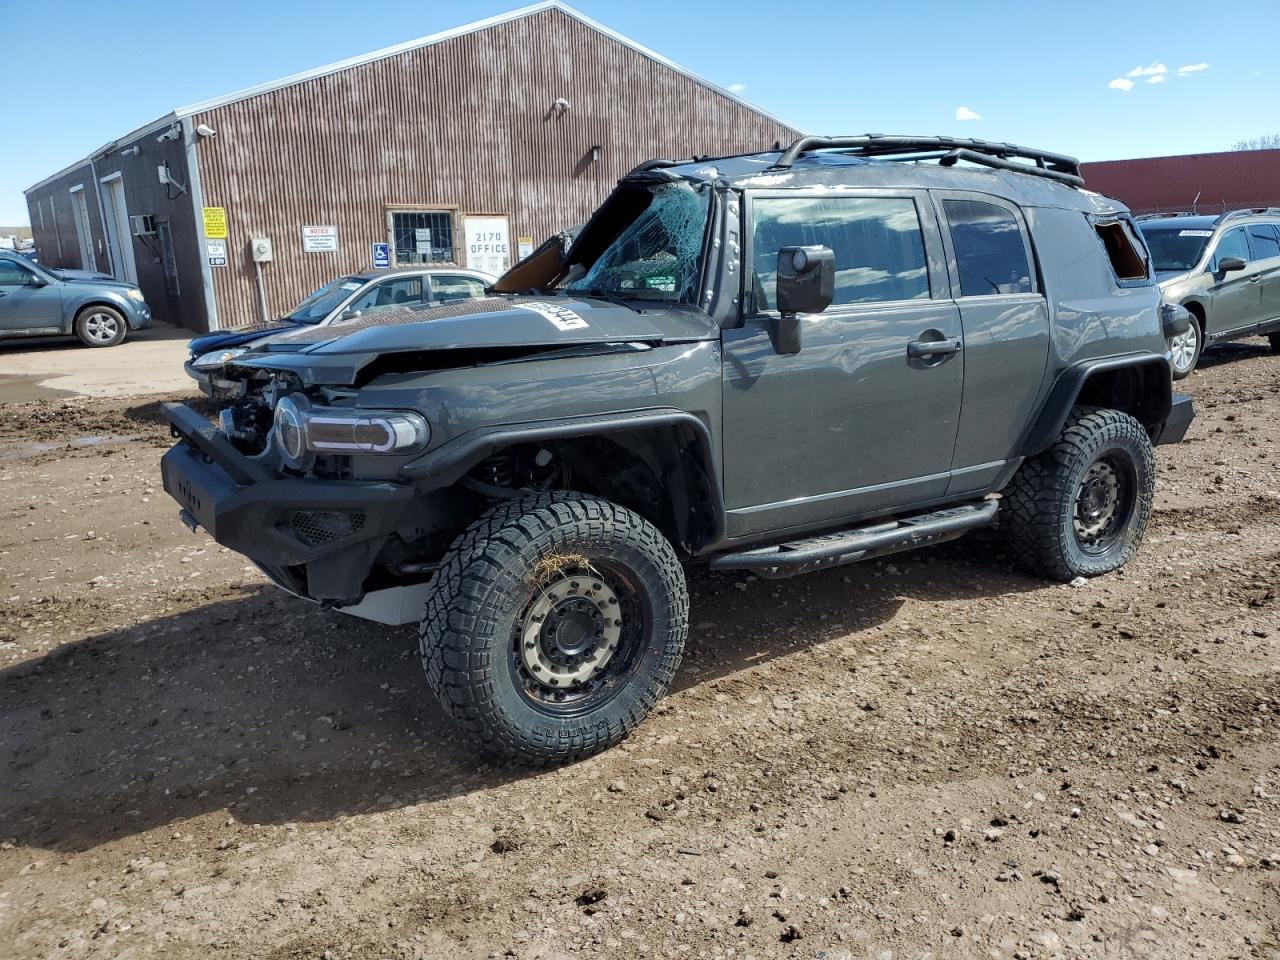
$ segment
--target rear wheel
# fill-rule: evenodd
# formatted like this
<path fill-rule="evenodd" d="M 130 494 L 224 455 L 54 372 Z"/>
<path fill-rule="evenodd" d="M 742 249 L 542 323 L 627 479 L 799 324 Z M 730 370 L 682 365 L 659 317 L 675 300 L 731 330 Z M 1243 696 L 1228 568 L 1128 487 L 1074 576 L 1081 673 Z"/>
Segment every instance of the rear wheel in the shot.
<path fill-rule="evenodd" d="M 113 346 L 123 342 L 127 334 L 127 322 L 120 312 L 110 307 L 95 305 L 84 308 L 77 316 L 74 325 L 74 332 L 81 342 L 90 347 L 104 347 Z"/>
<path fill-rule="evenodd" d="M 421 623 L 421 649 L 428 680 L 452 718 L 489 753 L 533 767 L 587 757 L 618 742 L 639 724 L 670 685 L 682 653 L 687 632 L 688 599 L 682 568 L 668 540 L 641 516 L 608 501 L 575 493 L 554 493 L 511 500 L 487 511 L 455 543 L 439 571 Z"/>
<path fill-rule="evenodd" d="M 1203 331 L 1199 320 L 1194 314 L 1190 317 L 1188 328 L 1183 334 L 1168 339 L 1168 348 L 1170 352 L 1173 380 L 1180 380 L 1189 375 L 1197 364 L 1203 348 Z"/>
<path fill-rule="evenodd" d="M 1125 565 L 1137 550 L 1150 517 L 1154 492 L 1154 452 L 1147 432 L 1133 417 L 1113 409 L 1076 408 L 1052 448 L 1024 462 L 1006 491 L 1002 508 L 1002 528 L 1008 537 L 1017 563 L 1028 571 L 1059 581 L 1104 574 Z"/>

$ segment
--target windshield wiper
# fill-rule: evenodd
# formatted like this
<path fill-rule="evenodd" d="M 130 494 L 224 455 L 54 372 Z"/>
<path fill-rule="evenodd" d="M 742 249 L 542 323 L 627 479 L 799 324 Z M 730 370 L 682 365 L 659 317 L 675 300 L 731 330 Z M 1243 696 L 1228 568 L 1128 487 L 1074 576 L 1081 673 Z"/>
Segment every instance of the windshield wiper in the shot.
<path fill-rule="evenodd" d="M 583 290 L 565 290 L 565 294 L 575 294 L 603 299 L 613 304 L 623 306 L 637 313 L 643 313 L 643 308 L 630 301 L 613 291 L 599 288 Z"/>

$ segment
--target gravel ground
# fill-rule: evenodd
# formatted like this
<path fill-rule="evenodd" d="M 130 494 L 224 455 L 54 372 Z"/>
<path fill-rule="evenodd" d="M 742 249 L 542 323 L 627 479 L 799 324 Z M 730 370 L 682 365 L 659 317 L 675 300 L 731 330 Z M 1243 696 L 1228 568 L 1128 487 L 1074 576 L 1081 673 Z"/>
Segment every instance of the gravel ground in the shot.
<path fill-rule="evenodd" d="M 444 958 L 709 957 L 803 958 L 1280 957 L 1280 359 L 1253 344 L 1217 350 L 1185 385 L 1200 414 L 1185 444 L 1161 450 L 1157 511 L 1144 549 L 1126 571 L 1078 587 L 1049 585 L 1011 573 L 993 545 L 978 539 L 778 583 L 692 572 L 694 630 L 675 691 L 634 737 L 605 756 L 537 776 L 485 765 L 457 741 L 423 686 L 412 629 L 386 629 L 315 609 L 270 587 L 239 557 L 184 529 L 159 484 L 156 460 L 168 441 L 152 400 L 42 401 L 0 408 L 0 957 Z"/>

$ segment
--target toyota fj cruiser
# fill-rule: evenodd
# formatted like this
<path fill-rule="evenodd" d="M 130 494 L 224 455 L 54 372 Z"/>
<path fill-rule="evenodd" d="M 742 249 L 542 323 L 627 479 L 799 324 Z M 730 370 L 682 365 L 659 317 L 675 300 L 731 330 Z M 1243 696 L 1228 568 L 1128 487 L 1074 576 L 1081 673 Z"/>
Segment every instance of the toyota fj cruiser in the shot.
<path fill-rule="evenodd" d="M 387 623 L 418 621 L 427 679 L 459 726 L 495 755 L 534 765 L 581 758 L 615 743 L 639 723 L 672 681 L 687 635 L 686 562 L 777 578 L 941 542 L 996 522 L 1019 565 L 1058 582 L 1106 573 L 1130 560 L 1149 520 L 1155 479 L 1152 445 L 1180 440 L 1192 418 L 1189 398 L 1173 396 L 1166 340 L 1186 330 L 1186 312 L 1161 307 L 1146 248 L 1123 206 L 1084 190 L 1074 159 L 1004 144 L 936 137 L 802 138 L 787 149 L 725 158 L 646 162 L 624 178 L 570 246 L 547 244 L 484 301 L 406 309 L 279 338 L 228 363 L 232 389 L 215 426 L 183 405 L 167 410 L 178 443 L 163 458 L 164 483 L 187 523 L 253 559 L 276 584 L 304 598 Z"/>

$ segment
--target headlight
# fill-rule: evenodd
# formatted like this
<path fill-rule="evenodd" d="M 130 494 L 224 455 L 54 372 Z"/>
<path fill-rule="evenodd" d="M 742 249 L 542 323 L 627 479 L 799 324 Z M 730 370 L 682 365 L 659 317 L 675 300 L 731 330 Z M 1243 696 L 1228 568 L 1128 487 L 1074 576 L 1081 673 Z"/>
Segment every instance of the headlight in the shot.
<path fill-rule="evenodd" d="M 132 288 L 127 290 L 125 294 L 126 297 L 137 302 L 144 302 L 144 296 L 141 290 L 136 288 Z"/>
<path fill-rule="evenodd" d="M 276 405 L 273 431 L 276 447 L 286 464 L 294 468 L 303 468 L 314 453 L 407 455 L 425 447 L 430 438 L 430 429 L 425 419 L 416 413 L 312 406 L 305 396 L 295 393 L 281 399 Z"/>
<path fill-rule="evenodd" d="M 203 370 L 211 370 L 219 368 L 230 360 L 247 352 L 249 348 L 231 348 L 222 350 L 217 350 L 205 353 L 192 361 L 192 368 Z"/>

